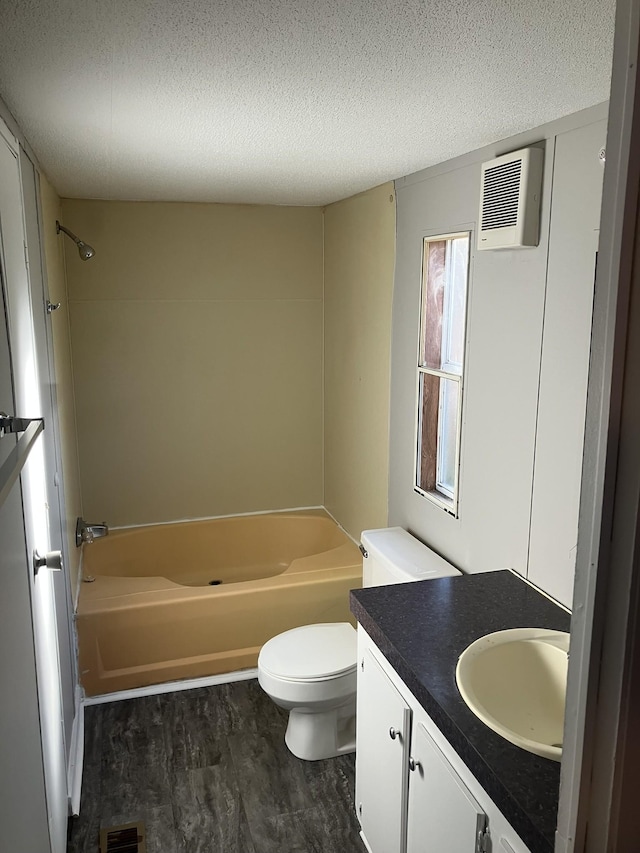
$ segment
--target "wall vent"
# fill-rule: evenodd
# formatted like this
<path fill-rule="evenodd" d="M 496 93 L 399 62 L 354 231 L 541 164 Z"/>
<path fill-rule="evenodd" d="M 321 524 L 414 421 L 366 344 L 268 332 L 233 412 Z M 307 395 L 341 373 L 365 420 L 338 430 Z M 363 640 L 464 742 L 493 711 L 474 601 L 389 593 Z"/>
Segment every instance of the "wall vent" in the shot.
<path fill-rule="evenodd" d="M 527 148 L 500 157 L 482 164 L 481 171 L 481 191 L 478 236 L 478 246 L 479 250 L 538 246 L 539 240 L 539 221 L 542 175 L 543 153 L 542 148 Z"/>
<path fill-rule="evenodd" d="M 100 834 L 100 853 L 146 853 L 146 835 L 144 825 L 142 822 L 128 824 L 101 829 Z"/>

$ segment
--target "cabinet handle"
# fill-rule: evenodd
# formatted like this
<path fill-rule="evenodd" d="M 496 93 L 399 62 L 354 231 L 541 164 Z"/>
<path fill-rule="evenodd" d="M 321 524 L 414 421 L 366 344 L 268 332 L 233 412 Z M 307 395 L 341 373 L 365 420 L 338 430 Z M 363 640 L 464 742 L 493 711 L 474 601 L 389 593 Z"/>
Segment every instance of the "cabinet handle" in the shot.
<path fill-rule="evenodd" d="M 421 762 L 417 760 L 416 761 L 413 757 L 409 757 L 409 767 L 410 771 L 414 771 L 417 769 L 421 769 L 422 767 Z"/>
<path fill-rule="evenodd" d="M 394 740 L 401 735 L 401 732 L 393 727 L 392 726 L 389 730 L 389 735 L 392 740 Z"/>

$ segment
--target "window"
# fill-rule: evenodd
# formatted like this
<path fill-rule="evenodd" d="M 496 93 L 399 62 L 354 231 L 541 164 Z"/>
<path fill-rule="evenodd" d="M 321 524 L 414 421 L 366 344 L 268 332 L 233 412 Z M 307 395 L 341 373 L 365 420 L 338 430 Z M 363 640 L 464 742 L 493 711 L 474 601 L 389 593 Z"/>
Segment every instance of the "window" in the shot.
<path fill-rule="evenodd" d="M 424 239 L 421 299 L 421 321 L 417 376 L 418 411 L 417 428 L 416 490 L 453 514 L 457 514 L 459 456 L 465 337 L 465 324 L 469 259 L 470 233 L 463 233 Z"/>

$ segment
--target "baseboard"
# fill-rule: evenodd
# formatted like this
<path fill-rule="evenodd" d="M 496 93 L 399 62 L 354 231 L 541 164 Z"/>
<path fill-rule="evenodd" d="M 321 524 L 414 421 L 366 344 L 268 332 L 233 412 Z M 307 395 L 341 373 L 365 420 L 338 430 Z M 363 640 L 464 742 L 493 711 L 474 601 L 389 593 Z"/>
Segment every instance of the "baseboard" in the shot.
<path fill-rule="evenodd" d="M 70 815 L 75 816 L 79 815 L 81 794 L 84 752 L 84 707 L 81 688 L 78 684 L 75 695 L 75 711 L 72 729 L 67 779 Z"/>
<path fill-rule="evenodd" d="M 119 701 L 129 699 L 181 691 L 204 687 L 253 679 L 257 678 L 258 670 L 254 668 L 216 675 L 157 684 L 90 697 L 85 697 L 83 705 L 87 706 Z"/>
<path fill-rule="evenodd" d="M 372 853 L 371 849 L 363 832 L 364 831 L 359 831 L 359 835 L 368 853 Z"/>

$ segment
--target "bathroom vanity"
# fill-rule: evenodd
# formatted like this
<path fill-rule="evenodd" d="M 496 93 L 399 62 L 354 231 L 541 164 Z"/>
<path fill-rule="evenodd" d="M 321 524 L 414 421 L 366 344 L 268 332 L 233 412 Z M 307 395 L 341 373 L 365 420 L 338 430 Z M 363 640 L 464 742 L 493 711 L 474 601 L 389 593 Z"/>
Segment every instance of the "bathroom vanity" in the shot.
<path fill-rule="evenodd" d="M 351 608 L 358 621 L 358 664 L 356 804 L 364 841 L 372 853 L 416 853 L 428 850 L 451 853 L 553 853 L 561 764 L 515 747 L 480 721 L 464 703 L 456 685 L 455 670 L 459 655 L 475 640 L 491 632 L 527 626 L 569 631 L 570 615 L 508 570 L 352 591 Z"/>

